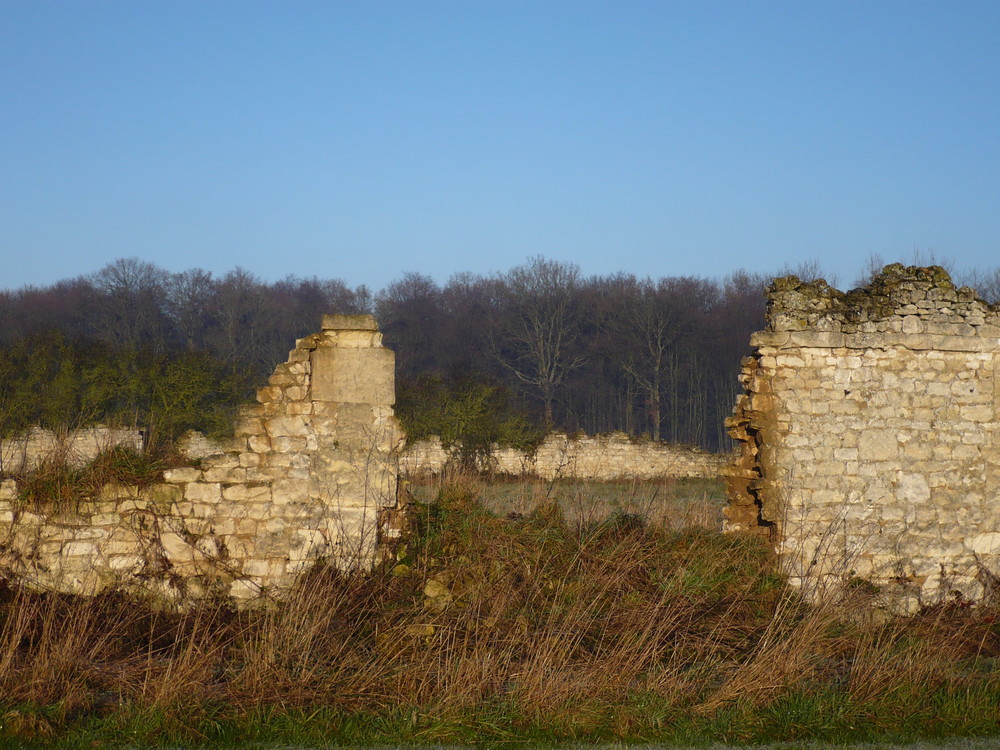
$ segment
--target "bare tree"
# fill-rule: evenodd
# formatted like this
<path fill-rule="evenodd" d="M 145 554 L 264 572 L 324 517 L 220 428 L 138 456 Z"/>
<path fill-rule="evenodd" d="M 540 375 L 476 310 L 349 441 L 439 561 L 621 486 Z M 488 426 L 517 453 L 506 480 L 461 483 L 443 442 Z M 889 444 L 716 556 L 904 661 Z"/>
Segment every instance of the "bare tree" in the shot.
<path fill-rule="evenodd" d="M 580 334 L 580 311 L 576 296 L 579 285 L 579 270 L 577 266 L 544 259 L 539 256 L 530 259 L 527 264 L 514 268 L 501 280 L 497 310 L 490 332 L 491 348 L 498 360 L 523 383 L 537 389 L 543 403 L 545 426 L 550 429 L 554 424 L 553 406 L 557 392 L 567 374 L 581 365 L 586 359 L 575 345 Z"/>
<path fill-rule="evenodd" d="M 352 314 L 372 313 L 374 303 L 371 291 L 364 285 L 360 285 L 352 290 L 341 279 L 330 279 L 319 282 L 325 299 L 326 312 Z"/>
<path fill-rule="evenodd" d="M 942 267 L 950 274 L 955 274 L 955 264 L 953 259 L 938 256 L 937 252 L 933 249 L 924 250 L 914 247 L 909 261 L 901 259 L 896 262 L 901 262 L 907 265 L 922 266 L 930 266 L 934 265 Z M 872 253 L 867 258 L 861 272 L 854 283 L 858 287 L 866 286 L 881 272 L 887 263 L 880 254 Z"/>
<path fill-rule="evenodd" d="M 618 348 L 621 366 L 644 395 L 644 399 L 653 439 L 661 440 L 662 407 L 661 403 L 668 360 L 681 333 L 681 313 L 671 296 L 668 279 L 661 279 L 657 283 L 648 278 L 643 280 L 625 277 L 616 313 L 611 322 L 615 336 L 625 345 Z"/>
<path fill-rule="evenodd" d="M 777 276 L 782 276 L 793 275 L 805 282 L 811 282 L 821 280 L 825 280 L 831 287 L 837 287 L 839 280 L 837 274 L 825 274 L 823 270 L 822 265 L 818 259 L 812 258 L 792 265 L 787 263 L 778 271 Z"/>
<path fill-rule="evenodd" d="M 216 286 L 212 307 L 212 313 L 216 326 L 213 331 L 213 349 L 231 363 L 253 371 L 264 371 L 273 364 L 265 346 L 267 323 L 265 286 L 255 276 L 243 268 L 238 267 L 225 275 Z"/>
<path fill-rule="evenodd" d="M 395 350 L 397 355 L 397 371 L 403 378 L 412 379 L 422 374 L 442 374 L 437 335 L 442 323 L 441 290 L 433 279 L 423 274 L 408 272 L 400 280 L 392 283 L 378 294 L 375 301 L 376 314 L 385 337 L 386 345 Z"/>
<path fill-rule="evenodd" d="M 92 283 L 99 293 L 97 298 L 98 312 L 93 321 L 94 327 L 102 338 L 116 345 L 135 349 L 144 344 L 158 350 L 164 345 L 167 331 L 165 311 L 167 272 L 151 263 L 135 258 L 116 259 L 92 276 Z"/>
<path fill-rule="evenodd" d="M 211 273 L 198 268 L 171 275 L 165 284 L 167 309 L 188 351 L 205 348 L 205 333 L 209 327 L 210 309 L 215 288 Z"/>

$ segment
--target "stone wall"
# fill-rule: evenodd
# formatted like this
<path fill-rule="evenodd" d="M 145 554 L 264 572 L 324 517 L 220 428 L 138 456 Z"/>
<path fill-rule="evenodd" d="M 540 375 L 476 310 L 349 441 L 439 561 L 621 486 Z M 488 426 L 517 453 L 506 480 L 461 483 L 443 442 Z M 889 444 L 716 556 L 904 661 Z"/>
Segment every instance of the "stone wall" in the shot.
<path fill-rule="evenodd" d="M 98 426 L 58 434 L 53 431 L 35 427 L 23 436 L 0 440 L 0 473 L 11 474 L 37 467 L 44 460 L 56 458 L 73 467 L 80 467 L 92 461 L 102 451 L 114 446 L 124 446 L 140 452 L 143 447 L 143 433 L 136 429 L 123 429 Z"/>
<path fill-rule="evenodd" d="M 219 452 L 210 453 L 204 443 L 198 465 L 165 471 L 164 482 L 145 489 L 111 486 L 75 507 L 28 507 L 20 498 L 12 480 L 0 484 L 0 568 L 37 588 L 90 594 L 113 583 L 140 588 L 168 598 L 217 593 L 245 599 L 289 586 L 299 572 L 321 558 L 343 567 L 372 564 L 379 536 L 392 535 L 396 504 L 396 452 L 403 438 L 394 415 L 394 355 L 381 346 L 381 336 L 372 316 L 323 316 L 322 332 L 299 340 L 286 362 L 277 366 L 267 386 L 257 390 L 257 403 L 242 408 L 233 437 Z"/>
<path fill-rule="evenodd" d="M 956 598 L 973 600 L 995 591 L 1000 573 L 1000 459 L 1000 314 L 966 288 L 956 288 L 942 269 L 895 266 L 887 266 L 868 286 L 845 294 L 820 282 L 802 283 L 793 276 L 775 280 L 768 293 L 767 328 L 752 337 L 753 355 L 744 360 L 740 381 L 745 389 L 727 426 L 742 446 L 737 462 L 726 469 L 730 498 L 725 528 L 769 535 L 791 580 L 816 594 L 854 578 L 866 579 L 907 609 Z"/>
<path fill-rule="evenodd" d="M 604 480 L 633 479 L 653 480 L 668 477 L 716 477 L 729 457 L 704 451 L 695 447 L 648 441 L 635 441 L 622 432 L 599 436 L 569 436 L 559 433 L 551 433 L 534 452 L 495 447 L 491 455 L 488 468 L 493 471 L 516 476 L 536 476 L 544 479 L 567 478 Z M 444 448 L 437 437 L 410 444 L 400 457 L 400 470 L 408 476 L 440 475 L 453 458 L 452 452 Z"/>

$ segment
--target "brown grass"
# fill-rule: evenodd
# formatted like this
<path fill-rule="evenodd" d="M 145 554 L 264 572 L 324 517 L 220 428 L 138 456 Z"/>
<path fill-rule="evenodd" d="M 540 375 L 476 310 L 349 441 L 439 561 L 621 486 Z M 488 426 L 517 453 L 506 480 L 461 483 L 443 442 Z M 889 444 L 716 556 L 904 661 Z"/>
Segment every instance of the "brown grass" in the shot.
<path fill-rule="evenodd" d="M 647 720 L 630 705 L 638 696 L 692 716 L 712 716 L 732 705 L 763 709 L 795 691 L 834 686 L 859 704 L 969 681 L 977 667 L 1000 655 L 1000 637 L 989 610 L 943 608 L 911 618 L 873 618 L 858 608 L 856 596 L 806 606 L 772 573 L 767 551 L 757 540 L 730 537 L 690 524 L 681 529 L 617 507 L 602 516 L 566 515 L 560 498 L 545 497 L 533 510 L 492 513 L 478 501 L 484 487 L 472 480 L 442 488 L 438 502 L 420 510 L 419 530 L 392 565 L 370 574 L 340 572 L 317 565 L 283 601 L 238 611 L 225 602 L 204 602 L 183 611 L 167 611 L 115 594 L 86 599 L 8 589 L 0 608 L 0 708 L 27 703 L 56 706 L 74 716 L 153 708 L 180 717 L 196 714 L 201 706 L 221 703 L 236 712 L 320 705 L 355 711 L 413 710 L 440 717 L 469 715 L 498 705 L 528 721 L 580 732 L 599 725 L 627 735 Z M 448 597 L 429 598 L 422 593 L 430 580 L 447 587 Z"/>

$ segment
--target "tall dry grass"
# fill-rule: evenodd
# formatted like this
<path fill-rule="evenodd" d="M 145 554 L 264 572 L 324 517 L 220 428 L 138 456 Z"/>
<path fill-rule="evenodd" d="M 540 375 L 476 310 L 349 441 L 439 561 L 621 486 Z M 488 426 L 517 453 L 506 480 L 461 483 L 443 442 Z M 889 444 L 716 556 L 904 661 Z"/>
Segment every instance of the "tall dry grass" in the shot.
<path fill-rule="evenodd" d="M 398 550 L 397 560 L 372 573 L 347 573 L 317 565 L 284 599 L 237 611 L 225 601 L 199 603 L 181 611 L 161 611 L 147 603 L 115 594 L 85 599 L 7 589 L 0 605 L 0 709 L 30 704 L 58 707 L 68 719 L 153 710 L 182 719 L 213 705 L 236 717 L 316 705 L 365 714 L 402 713 L 468 723 L 502 714 L 505 725 L 545 726 L 565 737 L 599 731 L 647 737 L 668 715 L 698 721 L 737 709 L 760 713 L 793 695 L 835 692 L 851 705 L 868 706 L 973 684 L 996 693 L 1000 634 L 990 609 L 939 608 L 911 618 L 871 617 L 855 595 L 808 606 L 785 588 L 762 543 L 689 524 L 684 528 L 616 508 L 602 516 L 576 516 L 548 496 L 527 512 L 493 513 L 479 501 L 483 485 L 469 478 L 440 488 L 437 502 L 419 508 L 416 535 Z"/>

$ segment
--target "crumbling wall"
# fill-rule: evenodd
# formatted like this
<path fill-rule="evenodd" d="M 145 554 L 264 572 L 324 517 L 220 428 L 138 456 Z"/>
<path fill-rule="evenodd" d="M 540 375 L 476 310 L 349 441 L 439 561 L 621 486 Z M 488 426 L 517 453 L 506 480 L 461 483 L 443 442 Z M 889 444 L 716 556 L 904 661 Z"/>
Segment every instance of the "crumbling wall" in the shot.
<path fill-rule="evenodd" d="M 47 459 L 57 459 L 72 467 L 80 467 L 94 460 L 101 451 L 116 446 L 123 446 L 140 452 L 143 447 L 143 435 L 141 430 L 95 426 L 58 434 L 51 430 L 35 427 L 24 435 L 0 440 L 0 473 L 10 474 L 33 469 Z"/>
<path fill-rule="evenodd" d="M 631 479 L 651 480 L 674 477 L 716 477 L 729 456 L 710 453 L 696 447 L 651 441 L 635 441 L 619 431 L 608 435 L 590 436 L 571 436 L 561 433 L 550 433 L 535 451 L 529 452 L 495 446 L 489 456 L 487 470 L 517 476 L 535 476 L 543 479 L 566 478 L 602 480 Z M 400 457 L 400 470 L 408 476 L 435 475 L 442 473 L 454 459 L 453 452 L 444 448 L 438 438 L 434 437 L 408 445 Z"/>
<path fill-rule="evenodd" d="M 817 594 L 851 579 L 867 579 L 908 609 L 949 599 L 978 599 L 994 590 L 1000 574 L 1000 447 L 997 442 L 1000 377 L 1000 314 L 967 288 L 956 288 L 943 269 L 895 266 L 887 266 L 867 287 L 843 293 L 821 282 L 803 283 L 793 276 L 775 280 L 768 293 L 767 328 L 752 337 L 753 355 L 744 360 L 740 381 L 745 389 L 727 426 L 741 447 L 737 460 L 724 471 L 729 487 L 726 529 L 769 535 L 791 580 Z"/>
<path fill-rule="evenodd" d="M 203 455 L 197 466 L 168 470 L 162 483 L 146 488 L 108 486 L 76 507 L 29 507 L 20 500 L 13 480 L 0 484 L 0 567 L 8 574 L 38 588 L 90 594 L 112 584 L 136 587 L 170 598 L 222 594 L 244 599 L 289 586 L 299 572 L 321 558 L 343 567 L 370 565 L 380 536 L 392 535 L 397 505 L 397 448 L 403 438 L 394 415 L 394 354 L 381 346 L 381 335 L 372 316 L 324 315 L 322 332 L 299 340 L 285 363 L 277 365 L 267 386 L 257 390 L 257 403 L 242 408 L 233 438 L 221 451 Z"/>

